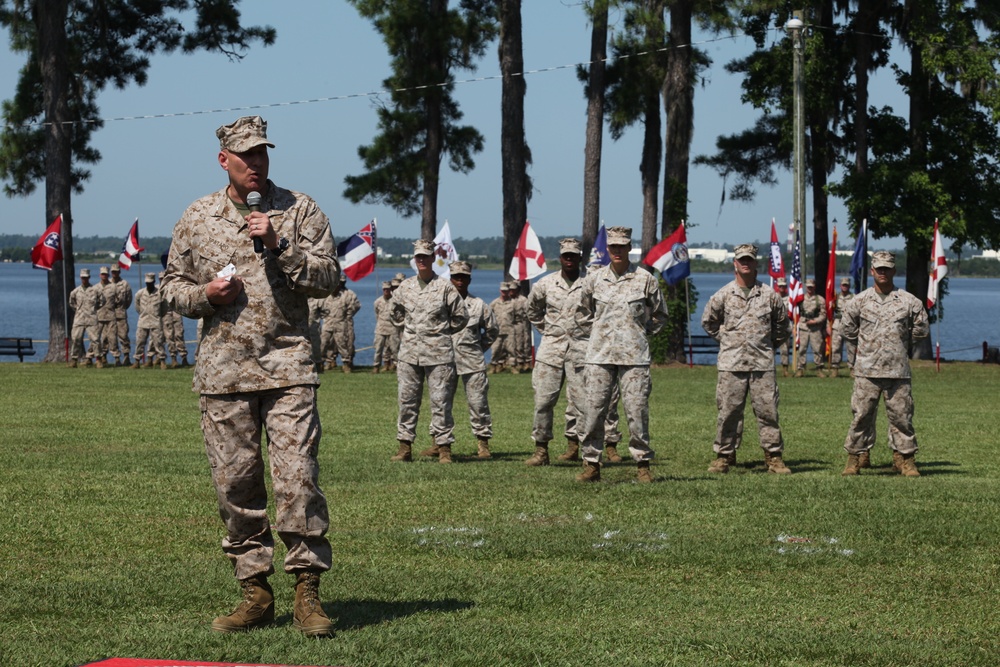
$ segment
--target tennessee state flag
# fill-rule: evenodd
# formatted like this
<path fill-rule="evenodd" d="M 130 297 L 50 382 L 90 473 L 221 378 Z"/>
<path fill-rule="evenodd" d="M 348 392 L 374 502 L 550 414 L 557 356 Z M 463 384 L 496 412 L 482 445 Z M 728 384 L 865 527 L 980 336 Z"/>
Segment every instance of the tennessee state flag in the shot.
<path fill-rule="evenodd" d="M 373 272 L 376 262 L 377 234 L 376 227 L 378 227 L 374 219 L 355 234 L 337 245 L 337 256 L 344 274 L 355 283 Z"/>
<path fill-rule="evenodd" d="M 123 248 L 118 260 L 121 267 L 125 268 L 126 270 L 130 269 L 133 260 L 138 260 L 141 252 L 145 248 L 139 246 L 138 218 L 136 218 L 123 244 Z"/>
<path fill-rule="evenodd" d="M 46 270 L 51 270 L 54 263 L 63 259 L 61 232 L 62 217 L 61 213 L 49 226 L 32 249 L 31 258 L 33 267 Z"/>
<path fill-rule="evenodd" d="M 544 255 L 538 237 L 526 221 L 512 260 L 509 269 L 509 274 L 517 281 L 529 280 L 547 271 Z"/>

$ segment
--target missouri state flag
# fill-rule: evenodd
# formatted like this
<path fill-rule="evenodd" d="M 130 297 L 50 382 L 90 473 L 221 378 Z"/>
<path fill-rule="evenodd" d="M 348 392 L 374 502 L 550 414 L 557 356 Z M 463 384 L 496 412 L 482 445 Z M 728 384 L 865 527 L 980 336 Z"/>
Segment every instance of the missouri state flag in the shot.
<path fill-rule="evenodd" d="M 651 249 L 644 260 L 644 263 L 660 271 L 664 279 L 668 284 L 672 285 L 690 276 L 690 263 L 686 241 L 686 233 L 683 221 L 672 234 Z"/>
<path fill-rule="evenodd" d="M 356 282 L 373 272 L 376 262 L 377 238 L 377 223 L 374 219 L 355 234 L 338 244 L 337 249 L 337 257 L 343 272 L 349 279 Z"/>
<path fill-rule="evenodd" d="M 63 259 L 61 234 L 62 217 L 60 213 L 45 231 L 31 251 L 32 267 L 47 270 L 51 270 L 54 263 Z"/>
<path fill-rule="evenodd" d="M 136 218 L 123 244 L 123 248 L 118 261 L 121 267 L 127 270 L 131 267 L 132 261 L 140 259 L 140 253 L 145 249 L 139 245 L 138 217 Z"/>

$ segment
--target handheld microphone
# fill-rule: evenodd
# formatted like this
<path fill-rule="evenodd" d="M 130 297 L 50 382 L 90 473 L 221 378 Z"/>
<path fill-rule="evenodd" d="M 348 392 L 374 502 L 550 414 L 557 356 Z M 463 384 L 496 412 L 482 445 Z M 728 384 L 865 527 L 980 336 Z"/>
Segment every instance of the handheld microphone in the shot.
<path fill-rule="evenodd" d="M 246 202 L 251 212 L 259 212 L 262 198 L 261 194 L 255 191 L 249 193 L 246 198 Z M 263 252 L 263 243 L 261 237 L 254 237 L 252 240 L 255 253 L 259 254 Z"/>

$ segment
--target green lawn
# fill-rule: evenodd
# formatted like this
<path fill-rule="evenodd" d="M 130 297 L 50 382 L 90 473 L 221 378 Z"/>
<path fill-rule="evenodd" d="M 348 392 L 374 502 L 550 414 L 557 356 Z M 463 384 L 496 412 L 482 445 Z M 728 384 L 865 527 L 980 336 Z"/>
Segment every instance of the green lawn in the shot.
<path fill-rule="evenodd" d="M 213 634 L 208 623 L 234 606 L 239 592 L 219 547 L 222 531 L 205 459 L 189 370 L 68 369 L 58 365 L 1 363 L 0 420 L 4 457 L 0 473 L 0 666 L 72 666 L 112 656 L 317 665 L 1000 665 L 997 604 L 1000 562 L 1000 465 L 997 419 L 1000 367 L 965 363 L 915 368 L 919 480 L 891 475 L 883 416 L 871 471 L 847 480 L 839 475 L 846 459 L 842 446 L 850 418 L 850 379 L 781 379 L 781 418 L 792 476 L 765 475 L 751 413 L 739 465 L 725 477 L 708 475 L 715 421 L 715 367 L 655 369 L 651 416 L 656 484 L 637 485 L 633 463 L 607 466 L 598 485 L 577 485 L 575 464 L 528 469 L 532 408 L 531 375 L 491 376 L 495 460 L 476 462 L 461 389 L 456 404 L 458 464 L 395 464 L 395 375 L 326 373 L 319 396 L 324 430 L 321 480 L 330 504 L 335 567 L 323 580 L 324 606 L 336 623 L 336 638 L 306 641 L 291 625 L 291 576 L 274 576 L 279 618 L 276 626 L 242 635 Z M 429 445 L 424 416 L 416 451 Z"/>

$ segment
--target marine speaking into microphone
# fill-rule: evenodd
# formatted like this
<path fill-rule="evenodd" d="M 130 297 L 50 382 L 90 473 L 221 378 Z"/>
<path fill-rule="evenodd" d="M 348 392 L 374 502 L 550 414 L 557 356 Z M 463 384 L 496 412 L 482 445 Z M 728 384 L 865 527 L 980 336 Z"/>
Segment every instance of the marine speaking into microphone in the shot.
<path fill-rule="evenodd" d="M 253 191 L 248 194 L 246 198 L 246 202 L 251 212 L 259 212 L 262 197 L 259 192 Z M 261 237 L 253 237 L 253 247 L 255 253 L 260 254 L 263 252 L 263 243 Z"/>

